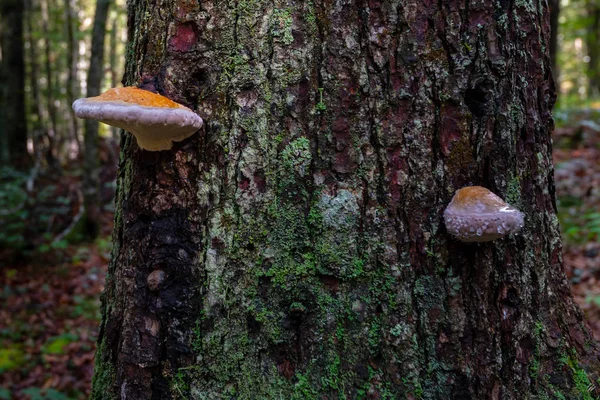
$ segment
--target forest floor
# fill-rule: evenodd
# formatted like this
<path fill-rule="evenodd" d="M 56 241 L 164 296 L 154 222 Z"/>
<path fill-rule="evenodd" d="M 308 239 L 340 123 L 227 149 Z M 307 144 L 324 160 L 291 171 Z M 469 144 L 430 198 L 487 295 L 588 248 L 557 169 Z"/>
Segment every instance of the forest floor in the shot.
<path fill-rule="evenodd" d="M 113 211 L 112 201 L 118 149 L 114 143 L 110 147 L 105 142 L 100 154 L 104 163 L 101 172 L 102 188 L 101 193 L 105 206 L 101 217 L 102 229 L 100 237 L 91 244 L 76 243 L 69 235 L 61 238 L 79 209 L 81 177 L 72 171 L 62 171 L 62 175 L 38 177 L 32 191 L 25 198 L 13 187 L 0 183 L 0 209 L 14 209 L 15 217 L 1 221 L 0 244 L 13 243 L 14 247 L 0 246 L 0 400 L 63 400 L 88 398 L 92 379 L 95 347 L 100 316 L 100 299 L 110 255 Z M 554 139 L 555 149 L 554 153 L 557 202 L 564 244 L 563 260 L 566 273 L 572 284 L 572 290 L 576 300 L 585 312 L 588 322 L 596 337 L 600 339 L 600 202 L 600 126 L 593 121 L 600 121 L 600 111 L 588 110 L 565 114 L 564 121 L 558 113 Z M 13 181 L 25 186 L 28 176 L 16 176 Z M 12 199 L 13 206 L 1 204 Z"/>
<path fill-rule="evenodd" d="M 568 112 L 555 112 L 557 124 L 553 135 L 554 147 L 555 181 L 558 213 L 563 239 L 563 263 L 566 274 L 570 281 L 575 299 L 585 313 L 589 324 L 596 338 L 600 340 L 600 103 L 598 107 Z"/>
<path fill-rule="evenodd" d="M 100 235 L 93 243 L 85 243 L 78 238 L 77 228 L 71 224 L 81 213 L 82 202 L 80 166 L 76 161 L 62 171 L 31 176 L 11 170 L 0 170 L 0 400 L 56 400 L 87 399 L 90 393 L 94 364 L 94 355 L 100 316 L 100 300 L 111 250 L 110 238 L 113 225 L 113 202 L 119 145 L 110 141 L 103 141 L 100 147 L 101 169 L 99 174 L 101 183 L 100 195 L 103 205 L 100 221 Z M 25 190 L 29 181 L 31 190 Z"/>

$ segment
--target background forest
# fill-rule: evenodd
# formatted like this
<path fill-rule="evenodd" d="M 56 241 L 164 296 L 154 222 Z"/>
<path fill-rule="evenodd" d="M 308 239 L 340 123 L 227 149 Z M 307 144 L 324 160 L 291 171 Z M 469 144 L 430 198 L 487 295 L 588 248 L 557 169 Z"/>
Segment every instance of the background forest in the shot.
<path fill-rule="evenodd" d="M 74 99 L 91 95 L 119 85 L 123 73 L 127 34 L 124 0 L 0 0 L 0 399 L 84 399 L 89 395 L 93 369 L 93 358 L 99 318 L 99 303 L 111 247 L 113 199 L 119 154 L 119 131 L 104 125 L 83 122 L 74 117 L 70 106 Z M 555 79 L 559 93 L 555 109 L 554 154 L 557 203 L 563 236 L 565 270 L 572 283 L 573 292 L 596 336 L 600 338 L 600 229 L 600 0 L 562 0 L 550 2 L 553 9 Z"/>

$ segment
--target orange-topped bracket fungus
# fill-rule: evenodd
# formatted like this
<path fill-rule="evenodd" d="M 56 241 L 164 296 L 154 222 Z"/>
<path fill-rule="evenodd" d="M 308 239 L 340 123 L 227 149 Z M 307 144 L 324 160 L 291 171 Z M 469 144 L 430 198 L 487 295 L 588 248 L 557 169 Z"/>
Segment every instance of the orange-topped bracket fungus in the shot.
<path fill-rule="evenodd" d="M 203 119 L 190 109 L 163 96 L 135 87 L 111 88 L 99 96 L 79 99 L 74 102 L 72 107 L 79 118 L 92 119 L 129 131 L 136 137 L 138 145 L 143 149 L 151 151 L 168 150 L 172 148 L 173 142 L 179 142 L 192 135 L 202 127 Z"/>
<path fill-rule="evenodd" d="M 518 232 L 524 225 L 524 214 L 512 206 L 506 203 L 499 197 L 484 187 L 478 186 L 471 186 L 458 189 L 444 213 L 444 220 L 448 232 L 459 240 L 466 242 L 482 242 L 491 241 L 512 233 Z"/>

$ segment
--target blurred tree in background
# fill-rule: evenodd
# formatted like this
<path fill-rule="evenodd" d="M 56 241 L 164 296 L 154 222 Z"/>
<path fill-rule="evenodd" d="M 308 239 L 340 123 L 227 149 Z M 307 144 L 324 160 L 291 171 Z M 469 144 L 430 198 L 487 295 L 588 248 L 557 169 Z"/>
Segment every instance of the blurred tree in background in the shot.
<path fill-rule="evenodd" d="M 23 25 L 24 7 L 22 0 L 0 0 L 0 46 L 1 50 L 0 67 L 0 165 L 19 165 L 24 166 L 27 158 L 27 131 L 25 119 L 25 90 Z"/>
<path fill-rule="evenodd" d="M 0 165 L 5 166 L 0 175 L 0 209 L 8 210 L 0 216 L 6 228 L 0 234 L 0 246 L 19 244 L 18 248 L 39 246 L 69 235 L 69 239 L 94 238 L 98 231 L 101 183 L 98 145 L 111 150 L 110 158 L 114 160 L 115 134 L 104 125 L 99 129 L 96 123 L 83 125 L 74 115 L 71 106 L 72 102 L 83 95 L 93 95 L 117 84 L 123 73 L 123 58 L 126 36 L 124 0 L 0 0 Z M 68 202 L 73 203 L 73 215 L 67 215 L 60 224 L 48 211 L 33 210 L 40 203 L 36 197 L 48 179 L 53 180 L 66 175 L 76 177 L 77 182 L 69 192 Z M 33 214 L 47 213 L 52 225 L 32 224 Z M 109 49 L 103 37 L 109 34 L 111 40 Z M 105 205 L 110 203 L 111 193 L 104 200 Z"/>
<path fill-rule="evenodd" d="M 1 53 L 0 72 L 2 111 L 2 143 L 7 143 L 1 152 L 2 160 L 17 159 L 30 153 L 43 171 L 49 168 L 59 170 L 66 164 L 81 158 L 83 153 L 83 133 L 80 128 L 81 122 L 76 119 L 71 109 L 72 101 L 88 92 L 88 80 L 92 80 L 96 91 L 105 89 L 115 82 L 115 77 L 122 75 L 123 63 L 114 61 L 123 57 L 125 39 L 125 24 L 124 1 L 116 1 L 112 11 L 108 14 L 108 0 L 97 1 L 104 15 L 104 21 L 108 20 L 114 40 L 106 51 L 112 55 L 113 64 L 107 63 L 99 55 L 104 53 L 103 49 L 95 49 L 95 63 L 90 62 L 93 44 L 92 31 L 96 5 L 95 0 L 1 0 L 0 5 L 0 21 Z M 97 46 L 103 46 L 105 21 L 95 36 L 99 40 Z M 104 137 L 109 133 L 108 128 L 102 128 L 100 132 Z M 87 77 L 91 66 L 95 71 L 92 77 Z"/>
<path fill-rule="evenodd" d="M 559 99 L 558 106 L 559 108 L 585 104 L 587 102 L 598 98 L 600 94 L 600 0 L 560 0 L 560 12 L 557 39 L 557 59 Z"/>

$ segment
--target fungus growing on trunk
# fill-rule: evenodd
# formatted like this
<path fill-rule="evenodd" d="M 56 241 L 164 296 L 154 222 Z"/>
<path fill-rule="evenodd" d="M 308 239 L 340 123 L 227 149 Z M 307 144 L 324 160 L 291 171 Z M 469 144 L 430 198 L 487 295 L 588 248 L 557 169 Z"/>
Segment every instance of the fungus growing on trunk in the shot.
<path fill-rule="evenodd" d="M 92 119 L 129 131 L 136 137 L 139 147 L 150 151 L 167 150 L 171 149 L 174 142 L 182 141 L 200 129 L 203 123 L 202 119 L 190 109 L 163 96 L 134 87 L 112 88 L 99 96 L 79 99 L 74 102 L 72 107 L 79 118 Z"/>
<path fill-rule="evenodd" d="M 445 224 L 449 233 L 464 242 L 480 242 L 491 241 L 520 230 L 524 225 L 524 214 L 515 208 L 506 203 L 499 197 L 484 187 L 478 186 L 472 186 L 458 189 L 444 213 Z"/>

